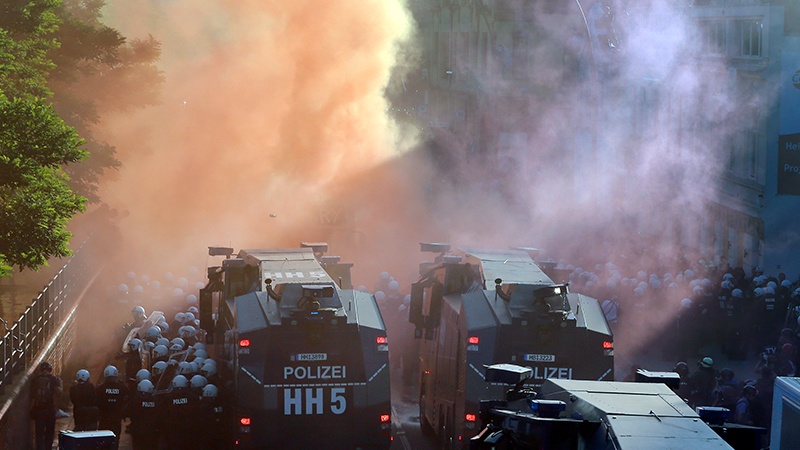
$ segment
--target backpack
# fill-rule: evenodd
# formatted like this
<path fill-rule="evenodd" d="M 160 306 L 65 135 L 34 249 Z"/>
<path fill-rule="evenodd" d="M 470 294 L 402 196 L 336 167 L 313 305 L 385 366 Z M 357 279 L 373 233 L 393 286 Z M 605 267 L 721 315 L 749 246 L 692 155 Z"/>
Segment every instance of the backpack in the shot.
<path fill-rule="evenodd" d="M 31 384 L 31 410 L 44 410 L 52 407 L 54 402 L 52 380 L 50 376 L 45 375 L 41 375 L 34 378 Z"/>

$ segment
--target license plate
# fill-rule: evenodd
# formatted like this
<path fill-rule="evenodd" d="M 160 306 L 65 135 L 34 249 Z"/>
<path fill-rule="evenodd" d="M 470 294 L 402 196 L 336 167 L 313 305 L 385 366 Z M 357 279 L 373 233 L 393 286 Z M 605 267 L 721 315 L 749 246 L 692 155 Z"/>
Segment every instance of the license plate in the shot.
<path fill-rule="evenodd" d="M 296 354 L 294 360 L 297 361 L 323 361 L 327 360 L 327 353 L 303 353 L 301 354 Z"/>
<path fill-rule="evenodd" d="M 549 354 L 524 354 L 524 361 L 537 362 L 555 362 L 555 355 Z"/>

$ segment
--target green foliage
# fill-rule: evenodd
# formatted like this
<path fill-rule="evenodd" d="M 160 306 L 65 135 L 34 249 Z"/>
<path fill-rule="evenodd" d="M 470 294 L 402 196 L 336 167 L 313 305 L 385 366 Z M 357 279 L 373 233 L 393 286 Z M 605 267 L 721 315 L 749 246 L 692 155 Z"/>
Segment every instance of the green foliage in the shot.
<path fill-rule="evenodd" d="M 67 126 L 55 112 L 52 107 L 41 100 L 26 100 L 18 99 L 0 101 L 0 164 L 0 186 L 14 187 L 23 187 L 31 182 L 32 177 L 39 174 L 39 168 L 55 170 L 63 164 L 80 161 L 87 156 L 86 152 L 80 149 L 82 142 L 73 128 Z"/>
<path fill-rule="evenodd" d="M 6 264 L 26 269 L 35 269 L 46 264 L 48 259 L 54 257 L 63 257 L 71 254 L 68 246 L 71 235 L 66 229 L 67 223 L 72 216 L 84 210 L 85 199 L 72 192 L 66 184 L 66 176 L 63 172 L 42 167 L 29 177 L 24 187 L 10 188 L 6 186 L 0 187 L 0 223 L 5 224 L 0 234 L 0 255 L 4 255 L 5 261 L 0 256 L 0 265 Z"/>
<path fill-rule="evenodd" d="M 68 246 L 71 235 L 66 228 L 67 222 L 77 213 L 83 210 L 86 199 L 72 191 L 67 184 L 69 177 L 63 172 L 63 165 L 83 160 L 87 154 L 82 148 L 83 143 L 75 129 L 67 125 L 58 115 L 48 100 L 51 94 L 46 82 L 49 72 L 54 66 L 47 53 L 59 47 L 57 42 L 51 35 L 56 29 L 58 20 L 53 9 L 60 4 L 55 0 L 37 0 L 19 1 L 13 0 L 0 3 L 0 225 L 0 276 L 7 276 L 14 265 L 22 269 L 35 269 L 46 264 L 49 258 L 70 255 Z"/>
<path fill-rule="evenodd" d="M 158 104 L 160 87 L 164 80 L 163 74 L 155 65 L 160 56 L 160 43 L 151 36 L 146 39 L 129 41 L 116 30 L 101 23 L 100 11 L 105 4 L 104 0 L 65 0 L 57 12 L 62 23 L 55 35 L 61 46 L 49 52 L 56 65 L 49 78 L 49 85 L 54 93 L 54 102 L 56 109 L 69 125 L 73 126 L 84 139 L 91 158 L 79 164 L 71 165 L 65 169 L 72 179 L 70 186 L 93 202 L 99 202 L 96 192 L 98 183 L 107 170 L 119 168 L 120 164 L 116 157 L 116 149 L 112 144 L 95 139 L 94 128 L 99 125 L 104 114 L 111 111 L 124 111 Z"/>
<path fill-rule="evenodd" d="M 155 65 L 160 55 L 160 43 L 151 36 L 146 39 L 129 41 L 116 30 L 102 24 L 100 11 L 105 4 L 103 0 L 27 0 L 0 0 L 0 225 L 0 276 L 8 275 L 13 265 L 23 269 L 35 269 L 46 264 L 49 258 L 69 256 L 67 222 L 77 213 L 84 210 L 86 200 L 99 201 L 96 195 L 97 185 L 104 171 L 118 167 L 114 145 L 94 139 L 93 131 L 106 111 L 122 111 L 157 104 L 160 86 L 165 79 Z"/>

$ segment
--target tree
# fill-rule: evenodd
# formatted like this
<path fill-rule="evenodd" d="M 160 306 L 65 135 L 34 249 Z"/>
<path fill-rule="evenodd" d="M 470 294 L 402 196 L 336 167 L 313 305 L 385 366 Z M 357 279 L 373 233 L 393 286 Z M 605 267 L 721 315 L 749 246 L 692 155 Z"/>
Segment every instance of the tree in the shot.
<path fill-rule="evenodd" d="M 155 65 L 160 56 L 160 43 L 154 38 L 128 40 L 116 30 L 101 23 L 101 9 L 105 4 L 105 0 L 65 0 L 56 11 L 61 23 L 54 35 L 60 45 L 48 53 L 56 65 L 48 77 L 49 86 L 53 90 L 55 108 L 68 124 L 74 127 L 85 141 L 91 157 L 79 164 L 70 165 L 66 170 L 71 179 L 70 186 L 93 202 L 99 202 L 97 186 L 103 174 L 120 166 L 114 145 L 95 138 L 94 129 L 101 124 L 102 116 L 109 111 L 125 111 L 157 104 L 159 100 L 159 89 L 165 78 Z"/>
<path fill-rule="evenodd" d="M 59 3 L 55 0 L 31 0 L 26 2 L 4 2 L 0 7 L 0 225 L 0 276 L 8 275 L 12 266 L 34 269 L 46 264 L 49 258 L 68 256 L 70 234 L 65 227 L 69 219 L 84 209 L 86 199 L 76 194 L 66 185 L 69 179 L 62 167 L 82 160 L 87 156 L 77 132 L 60 118 L 48 100 L 51 94 L 46 84 L 48 73 L 54 66 L 47 53 L 58 46 L 58 42 L 48 36 L 58 27 L 54 9 Z"/>

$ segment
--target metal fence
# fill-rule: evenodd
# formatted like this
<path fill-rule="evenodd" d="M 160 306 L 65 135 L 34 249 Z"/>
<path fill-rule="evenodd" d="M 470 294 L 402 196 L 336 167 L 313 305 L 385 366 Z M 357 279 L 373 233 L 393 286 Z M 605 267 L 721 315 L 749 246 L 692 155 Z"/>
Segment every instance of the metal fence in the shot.
<path fill-rule="evenodd" d="M 81 294 L 88 276 L 87 261 L 79 249 L 68 261 L 33 302 L 10 328 L 4 320 L 2 324 L 5 328 L 5 333 L 0 342 L 0 395 L 4 395 L 8 387 L 12 385 L 15 376 L 23 374 L 47 344 L 53 333 L 64 320 Z"/>

